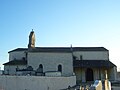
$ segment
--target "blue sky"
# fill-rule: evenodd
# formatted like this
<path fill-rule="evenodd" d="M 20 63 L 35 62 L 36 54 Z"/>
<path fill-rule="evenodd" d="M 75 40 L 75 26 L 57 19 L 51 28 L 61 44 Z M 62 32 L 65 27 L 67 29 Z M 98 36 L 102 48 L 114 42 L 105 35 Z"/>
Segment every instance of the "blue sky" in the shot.
<path fill-rule="evenodd" d="M 0 30 L 1 34 L 0 36 L 1 40 L 0 43 L 0 65 L 1 67 L 4 62 L 8 61 L 8 51 L 19 47 L 27 47 L 28 41 L 28 37 L 31 30 L 34 29 L 36 37 L 36 46 L 66 46 L 70 47 L 71 43 L 73 46 L 88 47 L 92 47 L 96 46 L 97 47 L 102 46 L 108 49 L 109 49 L 110 56 L 110 60 L 114 63 L 120 68 L 120 62 L 119 64 L 120 57 L 119 53 L 120 49 L 120 17 L 120 1 L 118 0 L 0 0 Z"/>

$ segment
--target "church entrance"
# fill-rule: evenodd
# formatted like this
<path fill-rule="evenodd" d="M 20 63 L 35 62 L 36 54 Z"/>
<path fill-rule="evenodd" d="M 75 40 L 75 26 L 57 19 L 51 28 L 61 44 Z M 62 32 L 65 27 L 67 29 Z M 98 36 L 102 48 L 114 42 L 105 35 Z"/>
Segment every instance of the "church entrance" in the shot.
<path fill-rule="evenodd" d="M 91 68 L 87 68 L 86 73 L 86 81 L 93 81 L 94 80 L 93 75 L 93 70 Z"/>

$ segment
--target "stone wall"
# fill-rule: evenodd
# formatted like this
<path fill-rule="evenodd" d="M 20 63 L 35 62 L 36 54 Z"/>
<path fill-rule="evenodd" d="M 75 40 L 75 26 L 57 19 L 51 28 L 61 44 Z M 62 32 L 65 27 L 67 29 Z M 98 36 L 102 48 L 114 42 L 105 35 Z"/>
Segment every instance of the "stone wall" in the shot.
<path fill-rule="evenodd" d="M 38 76 L 0 76 L 0 90 L 58 90 L 67 88 L 69 85 L 72 86 L 74 86 L 76 83 L 76 78 L 75 76 L 67 77 L 44 77 L 40 76 L 42 77 Z"/>
<path fill-rule="evenodd" d="M 5 65 L 4 68 L 4 74 L 6 74 L 15 75 L 16 73 L 16 68 L 22 69 L 26 69 L 27 67 L 27 65 Z"/>
<path fill-rule="evenodd" d="M 25 51 L 13 51 L 15 52 L 10 52 L 9 55 L 9 61 L 16 60 L 14 59 L 18 60 L 22 60 L 23 57 L 27 57 L 25 55 Z"/>
<path fill-rule="evenodd" d="M 82 60 L 108 60 L 109 58 L 109 52 L 107 51 L 75 51 L 77 52 L 73 52 L 74 56 L 75 56 L 80 60 L 81 60 L 80 57 L 81 56 L 82 56 Z"/>
<path fill-rule="evenodd" d="M 32 66 L 34 70 L 38 70 L 37 69 L 41 63 L 43 66 L 43 72 L 52 71 L 58 71 L 58 65 L 61 65 L 62 67 L 62 75 L 65 76 L 69 76 L 73 75 L 73 62 L 71 53 L 49 53 L 45 52 L 45 53 L 43 52 L 39 53 L 35 52 L 37 53 L 33 52 L 34 53 L 30 52 L 28 54 L 28 66 Z"/>

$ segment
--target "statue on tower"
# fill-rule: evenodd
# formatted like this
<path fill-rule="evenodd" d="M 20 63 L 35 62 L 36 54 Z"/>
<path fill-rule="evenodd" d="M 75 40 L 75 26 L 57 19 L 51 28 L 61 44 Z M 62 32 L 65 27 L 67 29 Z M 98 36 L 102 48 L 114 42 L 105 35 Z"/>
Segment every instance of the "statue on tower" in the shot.
<path fill-rule="evenodd" d="M 35 46 L 35 35 L 33 29 L 32 30 L 30 33 L 29 37 L 29 41 L 28 48 L 34 48 Z"/>

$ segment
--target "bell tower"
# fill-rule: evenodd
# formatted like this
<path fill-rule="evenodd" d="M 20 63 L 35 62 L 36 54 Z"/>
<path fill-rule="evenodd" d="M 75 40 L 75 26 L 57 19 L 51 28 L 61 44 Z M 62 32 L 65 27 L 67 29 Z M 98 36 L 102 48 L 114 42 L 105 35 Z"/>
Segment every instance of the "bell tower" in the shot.
<path fill-rule="evenodd" d="M 28 48 L 34 48 L 35 46 L 35 34 L 32 28 L 32 32 L 31 30 L 29 37 L 29 41 Z"/>

